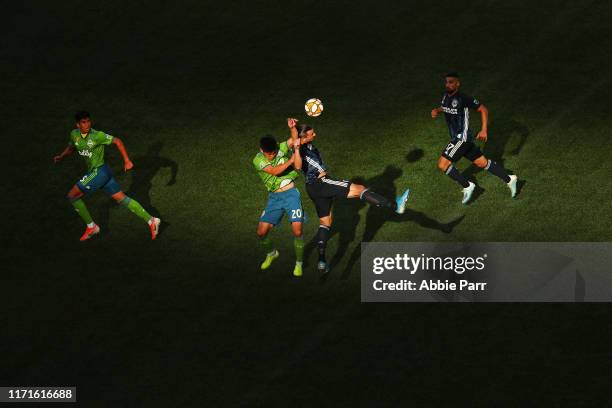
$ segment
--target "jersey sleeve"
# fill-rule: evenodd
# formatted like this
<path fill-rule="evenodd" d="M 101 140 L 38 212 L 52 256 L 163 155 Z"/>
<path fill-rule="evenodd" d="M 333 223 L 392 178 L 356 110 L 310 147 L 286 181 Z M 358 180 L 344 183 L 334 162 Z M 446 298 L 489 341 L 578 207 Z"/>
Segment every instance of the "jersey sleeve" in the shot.
<path fill-rule="evenodd" d="M 471 96 L 465 95 L 464 96 L 464 106 L 468 107 L 470 109 L 474 109 L 474 110 L 478 109 L 481 105 L 481 104 L 478 99 L 475 98 Z"/>
<path fill-rule="evenodd" d="M 263 155 L 259 154 L 255 156 L 253 160 L 253 164 L 255 168 L 257 171 L 261 171 L 265 168 L 271 164 Z"/>
<path fill-rule="evenodd" d="M 101 131 L 98 131 L 95 135 L 94 141 L 99 144 L 109 145 L 111 144 L 113 140 L 113 136 L 105 133 Z"/>
<path fill-rule="evenodd" d="M 288 143 L 286 141 L 281 143 L 280 143 L 279 147 L 279 151 L 283 152 L 284 155 L 286 155 L 289 151 Z"/>

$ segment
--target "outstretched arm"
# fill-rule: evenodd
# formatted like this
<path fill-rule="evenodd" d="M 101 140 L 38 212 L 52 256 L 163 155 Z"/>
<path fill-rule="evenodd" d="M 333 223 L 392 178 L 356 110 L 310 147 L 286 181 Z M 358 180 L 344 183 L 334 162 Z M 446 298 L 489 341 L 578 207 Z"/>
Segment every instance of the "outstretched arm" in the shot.
<path fill-rule="evenodd" d="M 482 140 L 486 142 L 488 137 L 488 110 L 485 106 L 481 104 L 477 110 L 481 113 L 481 120 L 482 126 L 481 130 L 478 134 L 476 139 Z"/>
<path fill-rule="evenodd" d="M 54 159 L 54 163 L 57 163 L 61 161 L 65 157 L 70 155 L 74 152 L 74 148 L 72 144 L 69 144 L 64 150 L 61 154 L 54 156 L 53 161 Z"/>
<path fill-rule="evenodd" d="M 293 166 L 296 170 L 300 170 L 302 167 L 302 160 L 300 150 L 301 139 L 297 138 L 294 140 L 293 151 L 293 156 L 292 156 L 294 161 Z"/>
<path fill-rule="evenodd" d="M 127 171 L 133 168 L 133 164 L 130 160 L 124 145 L 120 138 L 114 137 L 112 143 L 117 146 L 117 148 L 121 154 L 124 161 L 124 171 L 128 172 Z"/>
<path fill-rule="evenodd" d="M 283 173 L 286 169 L 292 165 L 293 165 L 294 161 L 295 154 L 293 155 L 292 155 L 290 159 L 286 162 L 277 166 L 272 166 L 270 165 L 262 169 L 265 172 L 274 176 L 276 176 Z"/>
<path fill-rule="evenodd" d="M 287 124 L 290 130 L 290 139 L 287 140 L 288 147 L 291 148 L 293 147 L 293 141 L 298 139 L 298 132 L 296 127 L 298 120 L 293 118 L 288 118 L 287 120 Z"/>

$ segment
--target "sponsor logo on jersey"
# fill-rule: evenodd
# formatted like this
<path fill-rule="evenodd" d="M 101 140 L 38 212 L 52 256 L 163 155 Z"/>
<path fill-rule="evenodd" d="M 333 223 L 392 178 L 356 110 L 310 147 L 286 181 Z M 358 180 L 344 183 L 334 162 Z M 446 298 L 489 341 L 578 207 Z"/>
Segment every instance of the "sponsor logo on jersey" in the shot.
<path fill-rule="evenodd" d="M 87 150 L 80 150 L 78 151 L 79 155 L 84 156 L 91 158 L 93 154 L 91 151 Z"/>
<path fill-rule="evenodd" d="M 446 113 L 455 115 L 458 114 L 458 110 L 456 109 L 446 107 L 442 107 L 442 110 Z"/>

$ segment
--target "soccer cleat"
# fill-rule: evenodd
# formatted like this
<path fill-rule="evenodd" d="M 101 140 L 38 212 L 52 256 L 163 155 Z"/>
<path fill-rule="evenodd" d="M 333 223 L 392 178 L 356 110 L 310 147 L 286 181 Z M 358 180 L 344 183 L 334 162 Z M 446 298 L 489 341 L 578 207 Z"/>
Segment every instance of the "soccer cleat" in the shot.
<path fill-rule="evenodd" d="M 395 211 L 399 214 L 403 214 L 405 211 L 406 203 L 408 199 L 410 191 L 409 189 L 406 189 L 404 193 L 396 198 L 396 203 L 397 207 Z"/>
<path fill-rule="evenodd" d="M 474 183 L 470 182 L 469 181 L 469 186 L 463 189 L 463 195 L 462 204 L 467 204 L 471 198 L 475 190 L 476 185 Z"/>
<path fill-rule="evenodd" d="M 330 269 L 328 264 L 324 261 L 319 261 L 317 267 L 318 271 L 323 274 L 324 274 L 328 273 Z"/>
<path fill-rule="evenodd" d="M 279 253 L 275 248 L 275 250 L 268 254 L 267 254 L 266 258 L 262 264 L 261 265 L 261 270 L 265 270 L 268 269 L 274 260 L 279 257 Z"/>
<path fill-rule="evenodd" d="M 507 184 L 510 189 L 512 198 L 515 198 L 517 194 L 517 187 L 518 177 L 515 175 L 510 175 L 510 180 Z"/>
<path fill-rule="evenodd" d="M 293 271 L 293 275 L 296 277 L 301 277 L 303 273 L 302 268 L 302 264 L 300 264 L 296 263 L 296 264 Z"/>
<path fill-rule="evenodd" d="M 159 227 L 161 222 L 160 218 L 152 217 L 152 219 L 148 224 L 150 228 L 151 234 L 151 240 L 155 240 L 159 232 Z"/>
<path fill-rule="evenodd" d="M 89 239 L 94 235 L 99 234 L 100 230 L 99 226 L 95 223 L 93 227 L 86 227 L 84 234 L 80 237 L 80 241 L 84 241 Z"/>

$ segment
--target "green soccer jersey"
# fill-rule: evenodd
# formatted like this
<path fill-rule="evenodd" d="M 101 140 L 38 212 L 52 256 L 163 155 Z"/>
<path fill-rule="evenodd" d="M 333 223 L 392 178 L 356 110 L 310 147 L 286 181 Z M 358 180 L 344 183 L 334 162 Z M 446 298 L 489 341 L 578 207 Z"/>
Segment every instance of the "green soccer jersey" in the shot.
<path fill-rule="evenodd" d="M 287 141 L 280 144 L 278 153 L 274 159 L 270 162 L 260 151 L 253 160 L 253 164 L 256 169 L 258 174 L 262 180 L 267 190 L 270 192 L 274 191 L 283 186 L 296 179 L 299 175 L 297 171 L 291 167 L 287 168 L 284 172 L 277 176 L 272 175 L 262 170 L 268 166 L 272 166 L 275 167 L 284 163 L 289 160 L 290 154 L 290 149 L 288 148 Z"/>
<path fill-rule="evenodd" d="M 104 151 L 105 145 L 111 144 L 113 140 L 113 136 L 107 134 L 101 131 L 90 129 L 90 131 L 85 137 L 81 136 L 79 129 L 73 129 L 70 134 L 70 143 L 85 160 L 89 171 L 104 164 Z"/>

